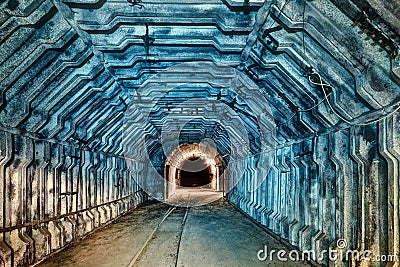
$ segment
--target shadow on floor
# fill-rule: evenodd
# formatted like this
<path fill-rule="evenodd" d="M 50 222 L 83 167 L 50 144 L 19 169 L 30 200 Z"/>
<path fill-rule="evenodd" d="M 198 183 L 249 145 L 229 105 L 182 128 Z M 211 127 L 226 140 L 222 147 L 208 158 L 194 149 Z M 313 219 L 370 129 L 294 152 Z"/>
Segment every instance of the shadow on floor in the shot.
<path fill-rule="evenodd" d="M 271 250 L 289 250 L 285 245 L 271 236 L 238 211 L 230 204 L 220 199 L 207 205 L 188 208 L 184 207 L 172 207 L 163 203 L 152 203 L 138 208 L 122 217 L 115 222 L 75 243 L 63 251 L 38 265 L 42 267 L 71 266 L 93 267 L 104 266 L 146 266 L 150 267 L 183 266 L 189 267 L 234 266 L 311 266 L 305 262 L 278 262 L 275 254 L 275 260 L 260 261 L 256 254 L 266 246 Z"/>

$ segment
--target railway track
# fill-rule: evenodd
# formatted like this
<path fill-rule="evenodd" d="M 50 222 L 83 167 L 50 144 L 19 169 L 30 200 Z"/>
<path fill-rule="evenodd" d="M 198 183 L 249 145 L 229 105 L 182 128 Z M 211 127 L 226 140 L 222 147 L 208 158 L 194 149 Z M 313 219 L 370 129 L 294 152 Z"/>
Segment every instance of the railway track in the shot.
<path fill-rule="evenodd" d="M 148 237 L 142 246 L 137 252 L 130 262 L 128 266 L 128 267 L 132 267 L 137 266 L 141 258 L 145 252 L 146 250 L 155 238 L 157 238 L 157 232 L 158 234 L 160 228 L 168 219 L 171 215 L 179 209 L 182 209 L 182 207 L 171 206 L 163 216 L 160 221 L 153 230 Z M 178 265 L 179 259 L 179 253 L 183 232 L 186 222 L 187 218 L 190 208 L 187 204 L 185 208 L 185 212 L 178 230 L 179 234 L 176 251 L 174 265 L 175 267 Z"/>

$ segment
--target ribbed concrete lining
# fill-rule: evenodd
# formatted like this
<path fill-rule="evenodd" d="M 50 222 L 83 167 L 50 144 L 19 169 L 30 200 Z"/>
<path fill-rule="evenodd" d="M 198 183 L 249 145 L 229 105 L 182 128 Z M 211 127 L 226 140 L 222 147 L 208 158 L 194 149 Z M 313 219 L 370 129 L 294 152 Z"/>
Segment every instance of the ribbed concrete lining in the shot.
<path fill-rule="evenodd" d="M 398 129 L 400 116 L 396 114 L 393 118 L 381 123 L 376 127 L 351 128 L 320 136 L 281 148 L 276 151 L 276 159 L 267 179 L 257 191 L 250 193 L 252 177 L 250 172 L 228 196 L 230 200 L 262 224 L 266 226 L 277 234 L 302 250 L 314 249 L 320 251 L 331 245 L 335 247 L 337 238 L 345 239 L 349 245 L 349 249 L 362 251 L 371 250 L 376 255 L 395 255 L 399 250 L 399 209 L 399 187 L 398 164 L 399 148 L 397 144 L 400 137 Z"/>
<path fill-rule="evenodd" d="M 124 157 L 123 134 L 125 112 L 137 89 L 153 75 L 180 63 L 208 60 L 238 69 L 255 82 L 266 99 L 276 125 L 275 160 L 261 187 L 255 188 L 255 181 L 261 181 L 266 177 L 255 177 L 258 155 L 250 157 L 244 176 L 228 195 L 230 200 L 261 223 L 302 250 L 323 250 L 340 238 L 346 239 L 351 249 L 371 250 L 380 255 L 400 255 L 399 238 L 399 168 L 400 118 L 399 114 L 368 125 L 363 124 L 384 117 L 399 106 L 400 62 L 389 51 L 388 37 L 370 31 L 378 26 L 369 20 L 357 20 L 348 16 L 360 11 L 354 3 L 350 12 L 343 12 L 329 1 L 266 1 L 262 7 L 256 2 L 244 7 L 234 1 L 146 1 L 142 9 L 125 1 L 102 1 L 56 0 L 24 1 L 9 0 L 0 2 L 0 175 L 2 183 L 0 187 L 0 266 L 30 265 L 147 199 L 135 181 L 146 176 L 137 164 L 129 165 Z M 191 133 L 196 132 L 195 141 L 212 136 L 221 155 L 229 152 L 230 143 L 220 126 L 200 122 L 185 129 L 181 140 L 189 140 Z M 248 132 L 254 154 L 262 151 L 256 120 L 248 115 L 248 107 L 239 103 L 236 108 Z M 183 100 L 181 96 L 157 103 L 152 122 L 145 127 L 149 137 L 157 135 L 156 128 L 168 110 L 167 102 L 175 106 Z M 311 66 L 330 86 L 329 106 L 321 86 L 315 86 L 309 81 L 311 70 Z M 146 143 L 147 152 L 158 161 L 164 158 L 155 138 L 147 138 Z M 193 84 L 210 98 L 217 99 L 220 89 L 212 84 Z M 223 95 L 223 101 L 232 104 L 231 96 Z"/>
<path fill-rule="evenodd" d="M 0 147 L 1 155 L 0 168 L 3 178 L 3 183 L 0 189 L 2 200 L 1 211 L 2 225 L 0 232 L 3 238 L 0 242 L 2 263 L 6 266 L 10 266 L 23 264 L 28 265 L 44 257 L 116 218 L 145 201 L 147 196 L 133 180 L 127 178 L 132 176 L 132 170 L 128 169 L 124 159 L 113 157 L 96 152 L 80 149 L 1 131 L 1 140 Z"/>

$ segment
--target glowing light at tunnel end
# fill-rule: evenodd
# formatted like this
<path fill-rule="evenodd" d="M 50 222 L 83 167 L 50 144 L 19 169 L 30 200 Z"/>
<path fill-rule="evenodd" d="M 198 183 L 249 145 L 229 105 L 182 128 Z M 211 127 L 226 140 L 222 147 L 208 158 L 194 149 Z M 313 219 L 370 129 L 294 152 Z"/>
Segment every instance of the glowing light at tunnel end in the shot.
<path fill-rule="evenodd" d="M 160 166 L 153 166 L 151 159 L 147 151 L 145 135 L 150 132 L 160 134 L 164 156 L 168 158 L 173 151 L 180 146 L 179 135 L 185 125 L 195 118 L 217 121 L 227 132 L 231 142 L 229 158 L 225 171 L 229 181 L 226 192 L 232 190 L 243 177 L 246 169 L 252 168 L 252 179 L 250 191 L 256 190 L 263 182 L 267 176 L 274 157 L 275 137 L 275 124 L 267 100 L 253 81 L 245 75 L 236 69 L 228 66 L 220 66 L 212 62 L 190 62 L 176 65 L 155 75 L 146 81 L 137 91 L 125 113 L 123 135 L 123 151 L 128 164 L 134 172 L 134 179 L 149 196 L 161 201 L 164 201 L 165 178 L 159 171 Z M 244 100 L 255 116 L 257 120 L 261 145 L 257 166 L 248 166 L 249 160 L 252 157 L 246 124 L 234 110 L 221 101 L 202 97 L 193 96 L 186 94 L 187 100 L 174 107 L 164 119 L 160 133 L 153 127 L 149 121 L 150 112 L 157 106 L 159 100 L 177 87 L 184 85 L 196 85 L 204 83 L 231 91 Z M 199 144 L 200 152 L 207 158 L 210 165 L 216 166 L 215 158 L 219 153 L 212 140 L 202 140 Z M 221 158 L 225 158 L 229 155 L 220 155 Z M 184 159 L 185 155 L 179 156 Z M 202 90 L 200 85 L 198 90 Z"/>

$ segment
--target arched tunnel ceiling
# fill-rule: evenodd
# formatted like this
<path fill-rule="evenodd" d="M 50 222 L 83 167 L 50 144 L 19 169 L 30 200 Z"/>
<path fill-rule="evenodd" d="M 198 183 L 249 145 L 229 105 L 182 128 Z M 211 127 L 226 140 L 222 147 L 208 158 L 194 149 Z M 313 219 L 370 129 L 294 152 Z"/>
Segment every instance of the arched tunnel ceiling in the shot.
<path fill-rule="evenodd" d="M 114 155 L 123 156 L 122 133 L 125 112 L 138 88 L 152 76 L 180 63 L 200 61 L 212 61 L 220 65 L 236 68 L 252 79 L 261 90 L 275 120 L 278 144 L 309 138 L 318 133 L 373 121 L 397 109 L 400 93 L 400 69 L 397 55 L 399 38 L 397 20 L 386 13 L 371 18 L 370 9 L 378 6 L 378 1 L 368 1 L 370 10 L 361 9 L 367 4 L 356 1 L 259 1 L 145 1 L 141 2 L 120 0 L 106 1 L 53 0 L 41 1 L 25 1 L 9 0 L 1 1 L 0 30 L 0 86 L 2 94 L 0 100 L 0 125 L 3 130 Z M 236 111 L 245 124 L 252 142 L 258 138 L 257 124 L 248 107 L 232 95 L 212 84 L 192 84 L 193 88 L 184 88 L 158 103 L 149 122 L 156 128 L 165 113 L 188 96 L 193 98 L 198 90 L 210 99 L 219 99 Z M 203 138 L 221 136 L 218 146 L 221 150 L 229 141 L 215 123 L 199 120 L 187 125 L 180 138 L 197 142 Z M 313 85 L 312 81 L 328 83 L 328 102 L 321 87 Z M 147 138 L 148 150 L 155 146 L 157 138 Z M 315 76 L 310 76 L 312 69 L 321 75 L 321 81 L 315 81 Z M 154 128 L 149 127 L 149 136 L 157 137 Z M 261 148 L 253 148 L 255 154 Z M 385 10 L 390 9 L 387 2 Z"/>

